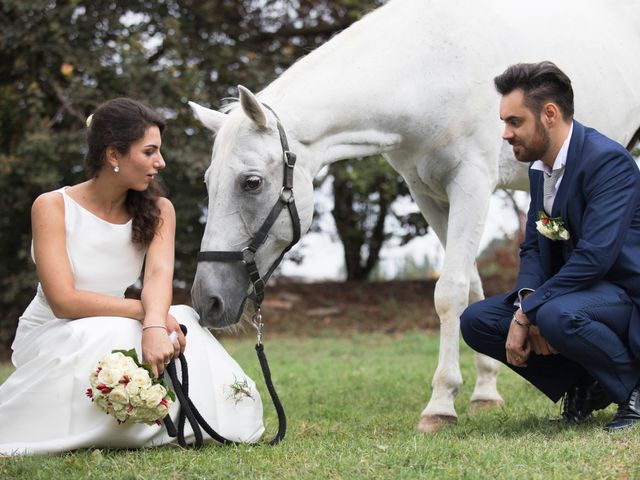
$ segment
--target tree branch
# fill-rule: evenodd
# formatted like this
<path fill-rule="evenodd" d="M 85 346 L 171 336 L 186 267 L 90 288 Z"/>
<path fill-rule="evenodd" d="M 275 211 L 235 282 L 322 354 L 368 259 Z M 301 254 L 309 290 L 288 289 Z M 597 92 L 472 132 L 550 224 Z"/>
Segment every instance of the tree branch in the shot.
<path fill-rule="evenodd" d="M 39 76 L 38 83 L 43 91 L 56 97 L 60 103 L 62 108 L 75 118 L 83 125 L 86 121 L 85 116 L 75 108 L 71 102 L 66 98 L 62 89 L 54 80 L 48 77 L 43 78 Z M 59 112 L 49 121 L 49 126 L 55 122 L 55 119 Z"/>

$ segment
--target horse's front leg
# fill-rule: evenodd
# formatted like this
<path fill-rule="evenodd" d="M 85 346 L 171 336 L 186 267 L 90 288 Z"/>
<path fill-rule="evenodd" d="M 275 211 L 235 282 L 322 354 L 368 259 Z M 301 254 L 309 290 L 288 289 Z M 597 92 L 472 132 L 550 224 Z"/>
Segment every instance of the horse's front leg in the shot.
<path fill-rule="evenodd" d="M 440 342 L 438 364 L 432 383 L 433 388 L 431 397 L 421 416 L 418 429 L 424 432 L 432 432 L 440 430 L 443 426 L 458 421 L 454 403 L 455 397 L 462 383 L 459 361 L 459 317 L 468 304 L 472 274 L 475 268 L 474 264 L 487 213 L 492 186 L 489 180 L 482 181 L 485 175 L 470 167 L 465 170 L 457 173 L 447 187 L 449 206 L 445 231 L 446 238 L 444 263 L 440 278 L 437 282 L 434 297 L 435 308 L 440 320 Z M 428 208 L 429 201 L 423 201 L 423 207 Z"/>
<path fill-rule="evenodd" d="M 476 352 L 475 357 L 477 377 L 474 389 L 470 399 L 469 410 L 475 412 L 482 409 L 500 406 L 504 404 L 503 400 L 497 389 L 497 379 L 500 363 L 490 357 Z M 484 296 L 481 281 L 475 264 L 471 274 L 470 292 L 469 295 L 469 304 L 482 300 Z"/>

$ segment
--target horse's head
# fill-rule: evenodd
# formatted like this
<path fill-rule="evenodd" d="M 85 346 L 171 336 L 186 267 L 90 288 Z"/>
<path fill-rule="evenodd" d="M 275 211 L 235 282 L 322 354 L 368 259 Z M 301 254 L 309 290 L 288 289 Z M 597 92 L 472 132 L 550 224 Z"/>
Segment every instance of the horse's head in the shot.
<path fill-rule="evenodd" d="M 258 274 L 266 282 L 271 269 L 294 238 L 296 215 L 291 209 L 297 210 L 301 232 L 305 232 L 310 226 L 313 210 L 313 194 L 312 177 L 299 160 L 293 169 L 284 163 L 294 157 L 283 153 L 282 137 L 288 140 L 290 150 L 300 155 L 304 147 L 285 130 L 279 131 L 277 116 L 245 88 L 239 85 L 239 103 L 226 114 L 189 102 L 195 115 L 205 126 L 216 134 L 211 163 L 204 176 L 209 196 L 206 227 L 201 245 L 201 252 L 216 252 L 207 254 L 201 253 L 192 289 L 193 304 L 200 316 L 202 323 L 212 327 L 221 328 L 236 324 L 252 303 L 246 300 L 256 295 L 255 282 Z M 250 277 L 249 268 L 253 259 L 259 273 Z M 275 220 L 271 225 L 264 224 L 268 216 Z M 293 189 L 287 187 L 292 183 Z"/>

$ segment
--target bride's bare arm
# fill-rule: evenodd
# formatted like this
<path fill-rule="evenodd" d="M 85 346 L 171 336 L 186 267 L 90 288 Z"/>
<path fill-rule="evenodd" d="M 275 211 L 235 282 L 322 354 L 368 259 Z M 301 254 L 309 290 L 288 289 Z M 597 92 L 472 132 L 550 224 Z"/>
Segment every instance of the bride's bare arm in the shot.
<path fill-rule="evenodd" d="M 142 303 L 145 313 L 143 324 L 142 349 L 144 361 L 151 364 L 156 374 L 164 369 L 164 365 L 172 356 L 177 356 L 184 347 L 184 337 L 175 319 L 168 313 L 172 299 L 173 287 L 175 224 L 175 211 L 170 201 L 165 198 L 159 198 L 158 203 L 161 221 L 155 236 L 149 245 L 146 256 L 143 288 L 141 294 Z M 174 344 L 168 340 L 168 334 L 174 331 L 178 336 L 179 341 Z"/>
<path fill-rule="evenodd" d="M 55 316 L 64 319 L 74 319 L 95 316 L 118 316 L 131 318 L 143 321 L 144 311 L 141 300 L 126 299 L 75 289 L 71 267 L 67 253 L 64 214 L 64 201 L 61 194 L 56 192 L 50 192 L 41 195 L 36 199 L 32 207 L 32 231 L 36 266 L 39 279 L 48 302 Z"/>
<path fill-rule="evenodd" d="M 173 286 L 175 223 L 175 213 L 171 202 L 165 198 L 158 198 L 158 205 L 160 212 L 160 223 L 157 231 L 147 250 L 145 265 L 143 288 L 141 294 L 141 298 L 145 313 L 144 324 L 152 321 L 159 324 L 165 324 L 168 311 L 172 300 Z"/>

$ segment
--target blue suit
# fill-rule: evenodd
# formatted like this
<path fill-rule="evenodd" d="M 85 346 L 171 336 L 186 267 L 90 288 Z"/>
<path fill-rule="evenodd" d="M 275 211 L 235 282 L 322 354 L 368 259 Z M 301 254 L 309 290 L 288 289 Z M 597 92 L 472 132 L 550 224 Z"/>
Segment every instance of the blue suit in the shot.
<path fill-rule="evenodd" d="M 519 291 L 524 288 L 535 290 L 520 305 L 530 322 L 538 326 L 543 337 L 558 351 L 559 355 L 542 356 L 531 353 L 527 367 L 510 367 L 528 380 L 555 401 L 578 381 L 589 376 L 598 380 L 614 402 L 623 402 L 640 379 L 640 172 L 634 160 L 623 147 L 597 132 L 574 121 L 564 174 L 553 205 L 551 216 L 561 218 L 570 235 L 568 240 L 553 241 L 541 235 L 536 228 L 538 212 L 543 210 L 543 172 L 529 169 L 531 197 L 525 236 L 520 253 L 521 262 L 516 288 L 507 294 L 487 299 L 470 306 L 461 316 L 461 331 L 466 342 L 474 349 L 506 363 L 505 342 Z"/>

